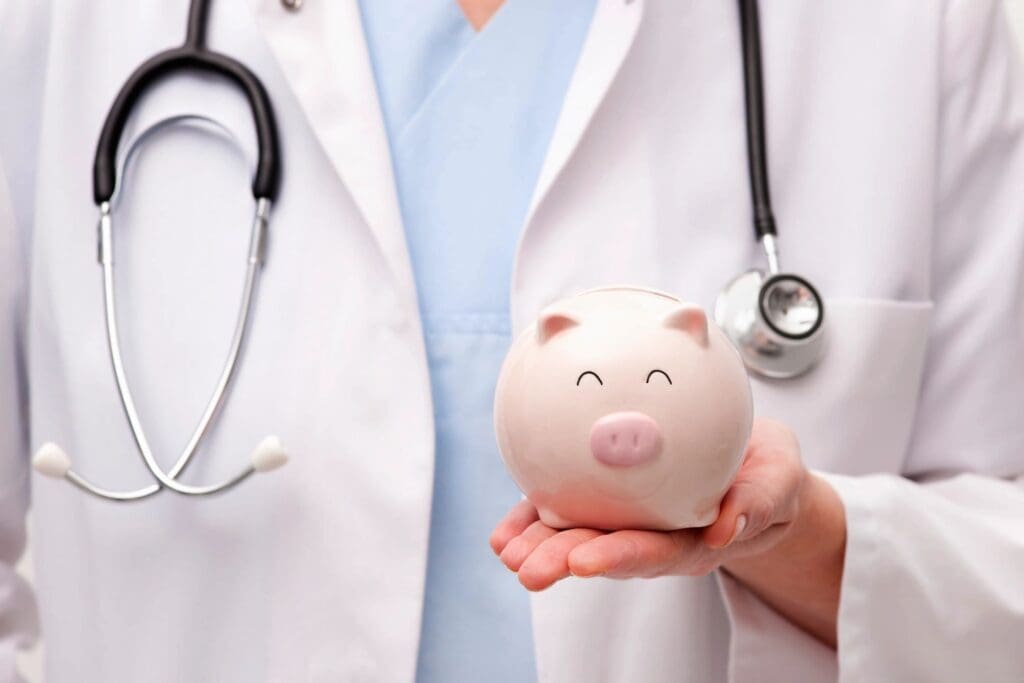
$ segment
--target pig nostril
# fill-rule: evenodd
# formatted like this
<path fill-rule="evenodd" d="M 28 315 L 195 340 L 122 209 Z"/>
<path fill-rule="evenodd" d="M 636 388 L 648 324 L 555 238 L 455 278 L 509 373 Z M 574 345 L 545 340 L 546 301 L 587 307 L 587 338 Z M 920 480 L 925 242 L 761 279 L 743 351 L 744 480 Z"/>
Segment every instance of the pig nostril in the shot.
<path fill-rule="evenodd" d="M 635 432 L 633 435 L 633 446 L 635 449 L 638 445 L 639 441 L 639 435 Z"/>
<path fill-rule="evenodd" d="M 611 436 L 611 442 L 614 446 L 617 442 L 617 433 L 612 433 Z"/>

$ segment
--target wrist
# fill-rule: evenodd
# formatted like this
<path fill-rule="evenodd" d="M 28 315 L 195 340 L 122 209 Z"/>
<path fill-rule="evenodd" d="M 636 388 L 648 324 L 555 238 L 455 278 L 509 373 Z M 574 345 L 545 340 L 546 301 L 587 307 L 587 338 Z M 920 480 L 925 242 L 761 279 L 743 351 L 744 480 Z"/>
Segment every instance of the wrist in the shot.
<path fill-rule="evenodd" d="M 787 562 L 812 561 L 819 562 L 823 561 L 838 562 L 841 568 L 846 539 L 845 512 L 840 498 L 829 483 L 812 472 L 808 472 L 801 490 L 798 511 L 789 531 L 781 538 L 779 543 L 768 551 Z"/>
<path fill-rule="evenodd" d="M 800 488 L 796 514 L 783 533 L 779 535 L 777 542 L 759 552 L 731 558 L 722 565 L 731 572 L 748 566 L 761 569 L 766 564 L 784 563 L 790 565 L 809 561 L 816 564 L 826 561 L 842 564 L 846 541 L 845 514 L 841 500 L 828 482 L 808 471 Z"/>
<path fill-rule="evenodd" d="M 762 552 L 723 562 L 722 568 L 745 585 L 772 607 L 824 642 L 834 647 L 836 642 L 835 628 L 844 563 L 846 538 L 845 511 L 838 495 L 828 482 L 812 473 L 807 473 L 800 492 L 797 515 L 777 543 Z"/>

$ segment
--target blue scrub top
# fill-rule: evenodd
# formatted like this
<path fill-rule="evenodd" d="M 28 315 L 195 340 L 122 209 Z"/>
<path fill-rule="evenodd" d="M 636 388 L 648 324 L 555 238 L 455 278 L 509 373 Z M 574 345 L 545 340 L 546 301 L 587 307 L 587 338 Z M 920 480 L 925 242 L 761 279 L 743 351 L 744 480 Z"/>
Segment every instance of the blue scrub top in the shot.
<path fill-rule="evenodd" d="M 597 1 L 508 0 L 480 33 L 473 31 L 455 0 L 360 0 L 363 22 L 390 144 L 401 210 L 416 280 L 430 370 L 436 429 L 435 478 L 424 611 L 417 674 L 418 683 L 477 681 L 524 683 L 536 679 L 528 593 L 492 554 L 487 541 L 493 526 L 521 497 L 500 463 L 492 425 L 493 394 L 500 365 L 510 341 L 509 303 L 512 268 L 518 239 L 562 103 Z"/>

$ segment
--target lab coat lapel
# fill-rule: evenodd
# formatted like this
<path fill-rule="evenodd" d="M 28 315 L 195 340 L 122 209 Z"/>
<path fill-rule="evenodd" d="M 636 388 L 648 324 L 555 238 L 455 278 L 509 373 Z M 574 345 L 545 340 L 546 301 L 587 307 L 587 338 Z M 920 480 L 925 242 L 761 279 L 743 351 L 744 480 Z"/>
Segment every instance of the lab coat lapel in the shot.
<path fill-rule="evenodd" d="M 634 41 L 644 10 L 644 0 L 599 0 L 588 36 L 583 46 L 574 75 L 565 96 L 562 111 L 555 129 L 532 199 L 526 226 L 577 146 L 593 115 L 603 99 Z"/>
<path fill-rule="evenodd" d="M 385 129 L 357 0 L 338 0 L 305 3 L 299 11 L 287 11 L 279 0 L 256 0 L 258 23 L 278 64 L 332 165 L 344 183 L 363 218 L 371 229 L 399 285 L 413 289 L 413 279 L 406 246 Z"/>

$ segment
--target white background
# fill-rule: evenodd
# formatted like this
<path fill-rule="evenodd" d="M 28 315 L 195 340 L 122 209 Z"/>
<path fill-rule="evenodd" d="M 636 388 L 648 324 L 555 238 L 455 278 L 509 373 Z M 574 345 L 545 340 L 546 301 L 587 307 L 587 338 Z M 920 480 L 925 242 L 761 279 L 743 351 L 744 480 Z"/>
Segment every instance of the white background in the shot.
<path fill-rule="evenodd" d="M 41 664 L 41 647 L 37 647 L 34 651 L 22 655 L 19 660 L 22 672 L 29 683 L 44 683 Z M 1024 39 L 1024 0 L 1004 0 L 1018 36 Z M 27 576 L 31 577 L 31 561 L 28 552 L 18 569 Z"/>

